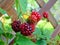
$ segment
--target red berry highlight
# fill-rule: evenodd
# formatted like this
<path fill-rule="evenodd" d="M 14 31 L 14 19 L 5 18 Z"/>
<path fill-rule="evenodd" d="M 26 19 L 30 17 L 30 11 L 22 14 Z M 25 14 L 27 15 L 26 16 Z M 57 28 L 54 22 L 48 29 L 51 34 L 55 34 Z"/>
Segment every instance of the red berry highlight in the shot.
<path fill-rule="evenodd" d="M 20 21 L 15 21 L 10 25 L 12 25 L 12 29 L 16 32 L 19 32 L 19 30 L 20 32 L 19 27 L 21 23 Z"/>

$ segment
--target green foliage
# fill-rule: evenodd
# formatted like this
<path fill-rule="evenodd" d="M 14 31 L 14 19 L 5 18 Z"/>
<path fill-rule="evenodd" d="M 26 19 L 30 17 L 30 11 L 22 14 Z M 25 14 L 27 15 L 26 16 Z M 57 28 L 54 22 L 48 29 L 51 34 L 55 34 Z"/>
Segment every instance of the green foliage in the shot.
<path fill-rule="evenodd" d="M 41 45 L 47 45 L 47 44 L 46 40 L 38 40 L 36 43 L 36 44 Z"/>
<path fill-rule="evenodd" d="M 5 45 L 4 41 L 0 40 L 0 45 Z"/>
<path fill-rule="evenodd" d="M 46 4 L 49 0 L 44 0 Z"/>
<path fill-rule="evenodd" d="M 50 23 L 51 22 L 46 22 L 46 20 L 42 20 L 39 22 L 38 23 L 36 27 L 36 29 L 34 33 L 36 36 L 37 37 L 41 38 L 45 38 L 49 39 L 51 34 L 52 34 L 52 33 L 54 29 Z M 48 25 L 49 25 L 49 26 L 48 27 Z"/>
<path fill-rule="evenodd" d="M 3 19 L 3 27 L 4 31 L 3 29 L 4 33 L 8 33 L 12 32 L 11 23 L 11 18 L 8 16 L 4 16 Z"/>
<path fill-rule="evenodd" d="M 5 14 L 7 12 L 5 11 L 4 10 L 0 8 L 0 13 Z"/>
<path fill-rule="evenodd" d="M 51 35 L 54 29 L 50 23 L 51 22 L 47 22 L 47 20 L 42 20 L 40 21 L 39 21 L 37 25 L 34 33 L 32 34 L 36 35 L 37 41 L 36 43 L 39 45 L 47 45 L 47 42 L 49 42 L 51 37 Z M 48 27 L 48 25 L 49 25 L 49 26 Z"/>
<path fill-rule="evenodd" d="M 12 39 L 13 38 L 13 34 L 9 33 L 4 33 L 3 36 L 4 36 L 8 39 Z"/>
<path fill-rule="evenodd" d="M 56 42 L 58 40 L 60 40 L 60 36 L 57 35 L 55 38 Z"/>
<path fill-rule="evenodd" d="M 41 29 L 40 28 L 36 28 L 34 33 L 32 34 L 36 35 L 36 38 L 39 39 L 41 38 L 42 34 Z"/>
<path fill-rule="evenodd" d="M 21 17 L 22 14 L 26 12 L 27 4 L 27 0 L 15 0 L 15 4 L 18 15 L 18 17 Z"/>
<path fill-rule="evenodd" d="M 10 32 L 8 33 L 12 32 L 12 30 L 11 25 L 7 24 L 4 24 L 4 32 L 6 33 Z"/>
<path fill-rule="evenodd" d="M 24 36 L 19 33 L 17 33 L 16 36 L 15 40 L 15 44 L 13 45 L 37 45 L 34 43 L 28 38 Z"/>
<path fill-rule="evenodd" d="M 37 25 L 34 33 L 32 33 L 36 36 L 37 42 L 35 43 L 33 43 L 29 38 L 24 36 L 19 33 L 17 33 L 15 38 L 14 41 L 15 41 L 14 45 L 47 45 L 48 42 L 49 44 L 50 40 L 53 44 L 51 45 L 57 45 L 56 41 L 58 41 L 56 40 L 60 41 L 60 37 L 57 35 L 54 40 L 55 41 L 51 41 L 50 39 L 52 32 L 53 34 L 54 29 L 52 25 L 51 26 L 50 22 L 46 22 L 48 21 L 44 19 L 44 20 L 39 21 Z M 16 7 L 14 7 L 17 11 L 19 19 L 20 18 L 21 18 L 22 15 L 26 12 L 32 9 L 36 9 L 39 8 L 39 7 L 35 0 L 15 0 L 15 4 L 13 5 Z M 4 20 L 3 24 L 0 20 L 0 45 L 8 45 L 6 44 L 5 43 L 2 39 L 1 36 L 2 35 L 7 39 L 11 39 L 13 36 L 13 34 L 11 34 L 12 30 L 11 25 L 11 18 L 8 16 L 6 16 L 3 18 Z M 56 4 L 52 7 L 52 11 L 51 11 L 55 16 L 57 12 L 59 14 L 60 9 L 59 11 L 60 6 L 59 8 L 60 2 L 59 3 L 60 0 L 58 0 Z M 4 10 L 0 8 L 0 13 L 5 14 L 7 12 L 5 11 Z M 46 4 L 49 0 L 44 0 Z M 55 14 L 55 12 L 56 12 L 56 13 Z M 7 41 L 6 40 L 6 42 L 7 42 Z"/>
<path fill-rule="evenodd" d="M 4 33 L 3 29 L 4 31 L 3 26 L 3 25 L 1 21 L 0 22 L 0 34 Z"/>

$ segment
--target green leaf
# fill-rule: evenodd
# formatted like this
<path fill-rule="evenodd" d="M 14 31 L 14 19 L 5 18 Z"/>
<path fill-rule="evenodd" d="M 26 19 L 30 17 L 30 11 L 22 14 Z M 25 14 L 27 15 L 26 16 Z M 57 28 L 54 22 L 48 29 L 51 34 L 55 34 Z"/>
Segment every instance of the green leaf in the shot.
<path fill-rule="evenodd" d="M 7 12 L 5 11 L 4 10 L 0 8 L 0 13 L 5 14 Z"/>
<path fill-rule="evenodd" d="M 3 30 L 3 25 L 1 21 L 0 22 L 0 34 L 5 33 L 3 32 L 4 28 Z"/>
<path fill-rule="evenodd" d="M 19 16 L 23 15 L 21 14 L 24 13 L 25 13 L 27 8 L 27 0 L 15 0 L 15 4 L 18 15 Z"/>
<path fill-rule="evenodd" d="M 5 45 L 5 44 L 1 39 L 0 41 L 0 45 Z"/>
<path fill-rule="evenodd" d="M 39 40 L 35 43 L 38 45 L 47 45 L 47 44 L 46 40 Z"/>
<path fill-rule="evenodd" d="M 9 33 L 5 33 L 2 35 L 9 39 L 11 39 L 13 36 L 13 34 Z"/>
<path fill-rule="evenodd" d="M 45 31 L 44 29 L 43 34 L 41 38 L 46 39 L 50 39 L 51 33 L 50 35 L 50 31 L 46 30 Z"/>
<path fill-rule="evenodd" d="M 3 23 L 4 31 L 5 33 L 9 33 L 12 32 L 11 23 L 11 18 L 8 16 L 4 16 L 3 18 L 4 22 Z"/>
<path fill-rule="evenodd" d="M 55 38 L 55 40 L 60 40 L 60 36 L 58 34 Z"/>
<path fill-rule="evenodd" d="M 7 33 L 11 33 L 12 31 L 11 25 L 8 24 L 4 24 L 4 32 Z"/>
<path fill-rule="evenodd" d="M 38 22 L 37 27 L 40 29 L 37 30 L 38 32 L 36 33 L 39 33 L 39 31 L 38 30 L 40 30 L 41 34 L 42 35 L 39 34 L 40 38 L 45 38 L 49 39 L 54 29 L 50 22 L 47 22 L 46 20 L 42 20 Z M 49 25 L 49 26 L 48 27 L 48 25 Z"/>
<path fill-rule="evenodd" d="M 36 35 L 37 39 L 40 39 L 42 35 L 41 29 L 37 27 L 35 30 L 36 31 L 32 34 Z"/>
<path fill-rule="evenodd" d="M 15 40 L 15 41 L 14 45 L 37 45 L 34 43 L 28 38 L 24 36 L 19 33 L 17 33 Z"/>

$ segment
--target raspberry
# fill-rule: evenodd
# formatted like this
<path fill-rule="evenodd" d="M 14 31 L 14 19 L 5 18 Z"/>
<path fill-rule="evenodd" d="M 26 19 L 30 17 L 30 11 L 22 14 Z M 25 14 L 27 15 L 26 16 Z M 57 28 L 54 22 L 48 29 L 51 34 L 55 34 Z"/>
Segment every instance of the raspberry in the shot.
<path fill-rule="evenodd" d="M 29 17 L 28 20 L 28 22 L 33 23 L 37 23 L 41 18 L 41 16 L 38 12 L 34 11 L 33 11 Z"/>
<path fill-rule="evenodd" d="M 41 18 L 41 16 L 38 12 L 34 11 L 30 14 L 33 15 L 35 15 L 37 19 L 37 23 Z"/>
<path fill-rule="evenodd" d="M 44 12 L 43 15 L 44 18 L 48 18 L 48 12 Z"/>
<path fill-rule="evenodd" d="M 19 32 L 19 27 L 21 23 L 20 21 L 15 21 L 10 25 L 12 25 L 12 29 L 16 32 Z"/>
<path fill-rule="evenodd" d="M 28 23 L 24 23 L 19 26 L 21 27 L 19 27 L 22 35 L 27 36 L 31 35 L 34 31 L 34 27 L 33 29 L 31 24 L 30 26 Z"/>

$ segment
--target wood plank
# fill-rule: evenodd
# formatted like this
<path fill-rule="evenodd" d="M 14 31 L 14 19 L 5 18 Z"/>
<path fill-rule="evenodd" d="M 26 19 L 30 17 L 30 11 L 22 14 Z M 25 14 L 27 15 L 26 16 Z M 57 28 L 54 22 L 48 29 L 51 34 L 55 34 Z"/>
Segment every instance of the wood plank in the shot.
<path fill-rule="evenodd" d="M 60 31 L 60 25 L 58 25 L 55 30 L 51 36 L 51 39 L 55 39 L 54 38 Z"/>
<path fill-rule="evenodd" d="M 45 5 L 45 2 L 42 0 L 36 0 L 36 1 L 41 8 Z"/>
<path fill-rule="evenodd" d="M 2 0 L 4 1 L 0 1 L 1 2 L 0 7 L 6 11 L 8 15 L 12 17 L 12 21 L 19 19 L 18 18 L 17 14 L 15 10 L 15 9 L 12 8 L 13 3 L 14 5 L 14 0 L 10 0 L 6 1 L 8 0 Z"/>
<path fill-rule="evenodd" d="M 57 0 L 52 0 L 54 1 L 50 0 L 49 0 L 47 4 L 46 4 L 41 8 L 39 12 L 40 12 L 41 16 L 43 12 L 48 11 L 49 11 L 51 7 L 55 4 Z"/>
<path fill-rule="evenodd" d="M 54 28 L 58 25 L 57 21 L 55 19 L 53 16 L 50 11 L 48 11 L 49 15 L 48 19 L 54 27 Z M 44 12 L 45 11 L 45 9 L 48 9 L 46 8 L 48 6 L 44 7 L 44 5 L 46 5 L 45 2 L 43 0 L 36 0 L 40 7 L 43 7 L 39 12 L 41 12 L 41 11 Z M 56 2 L 56 0 L 55 1 L 54 3 Z M 51 6 L 53 6 L 52 4 Z M 49 2 L 48 3 L 50 4 Z M 51 2 L 51 1 L 50 1 Z M 47 4 L 48 5 L 48 4 Z M 44 11 L 43 11 L 44 10 Z"/>
<path fill-rule="evenodd" d="M 12 21 L 14 21 L 18 19 L 18 16 L 14 8 L 9 8 L 11 9 L 7 10 L 7 13 L 10 17 L 11 15 Z"/>
<path fill-rule="evenodd" d="M 58 24 L 54 17 L 52 15 L 50 11 L 48 11 L 49 15 L 48 19 L 54 27 L 55 28 L 56 28 Z M 36 0 L 41 8 L 42 7 L 45 5 L 45 2 L 42 0 Z M 52 35 L 51 38 L 52 40 L 59 32 L 58 31 L 60 30 L 55 30 Z M 57 0 L 55 0 L 55 1 L 56 1 Z"/>
<path fill-rule="evenodd" d="M 3 1 L 0 1 L 1 3 L 0 4 L 0 8 L 4 9 L 5 10 L 10 9 L 8 8 L 12 7 L 13 3 L 14 5 L 14 0 L 7 0 L 9 1 L 5 0 L 1 0 Z"/>

